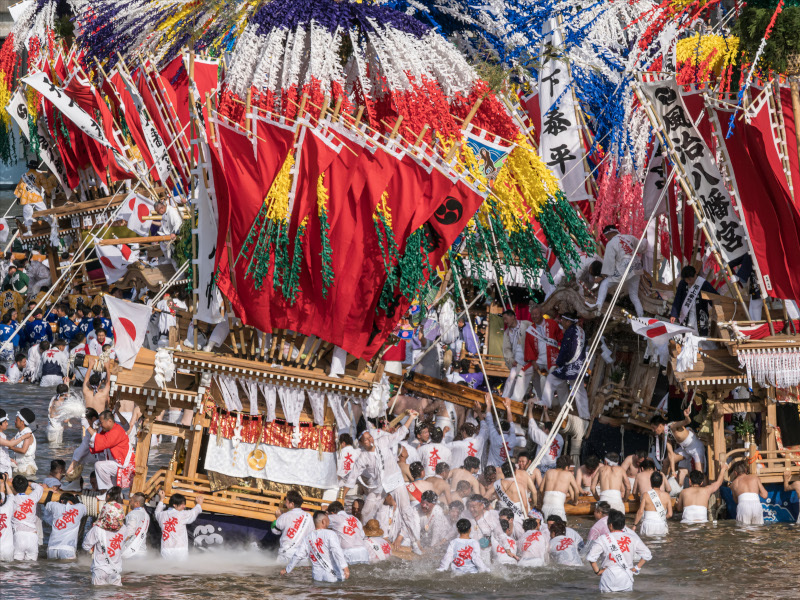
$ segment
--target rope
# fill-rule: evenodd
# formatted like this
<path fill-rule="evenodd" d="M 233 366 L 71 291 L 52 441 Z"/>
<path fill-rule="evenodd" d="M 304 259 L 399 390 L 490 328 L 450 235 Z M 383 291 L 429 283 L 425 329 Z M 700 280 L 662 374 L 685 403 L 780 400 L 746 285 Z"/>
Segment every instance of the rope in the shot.
<path fill-rule="evenodd" d="M 539 450 L 534 460 L 528 468 L 527 472 L 531 475 L 541 462 L 571 408 L 580 386 L 597 349 L 600 345 L 603 335 L 611 316 L 614 307 L 624 287 L 624 283 L 633 263 L 633 259 L 628 263 L 619 283 L 616 287 L 608 309 L 604 315 L 599 328 L 594 337 L 583 364 L 567 399 L 554 422 L 546 441 Z M 676 172 L 674 169 L 663 187 L 662 192 L 637 243 L 633 256 L 638 253 L 649 226 L 653 221 Z"/>

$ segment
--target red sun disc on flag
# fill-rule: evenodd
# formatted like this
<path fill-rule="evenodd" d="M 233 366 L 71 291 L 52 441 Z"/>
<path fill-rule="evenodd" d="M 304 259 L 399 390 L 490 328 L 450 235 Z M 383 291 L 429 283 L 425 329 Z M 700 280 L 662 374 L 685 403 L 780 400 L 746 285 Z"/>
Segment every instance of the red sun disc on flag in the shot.
<path fill-rule="evenodd" d="M 119 319 L 120 323 L 125 331 L 133 341 L 136 339 L 137 332 L 134 323 L 130 320 L 121 316 Z"/>
<path fill-rule="evenodd" d="M 140 221 L 143 221 L 145 217 L 150 215 L 150 209 L 146 204 L 142 203 L 137 208 L 137 215 Z"/>
<path fill-rule="evenodd" d="M 0 231 L 1 231 L 5 229 L 5 225 L 4 223 L 0 223 Z"/>
<path fill-rule="evenodd" d="M 131 211 L 133 210 L 136 203 L 136 198 L 135 196 L 131 198 L 128 203 L 129 208 Z"/>
<path fill-rule="evenodd" d="M 647 330 L 647 337 L 651 338 L 655 338 L 668 332 L 667 328 L 663 325 L 651 329 Z"/>
<path fill-rule="evenodd" d="M 131 254 L 131 250 L 129 246 L 124 244 L 120 246 L 120 251 L 123 257 L 126 261 L 129 261 Z"/>
<path fill-rule="evenodd" d="M 116 268 L 112 261 L 108 258 L 104 256 L 99 258 L 101 259 L 100 260 L 103 265 L 110 269 L 114 269 Z"/>

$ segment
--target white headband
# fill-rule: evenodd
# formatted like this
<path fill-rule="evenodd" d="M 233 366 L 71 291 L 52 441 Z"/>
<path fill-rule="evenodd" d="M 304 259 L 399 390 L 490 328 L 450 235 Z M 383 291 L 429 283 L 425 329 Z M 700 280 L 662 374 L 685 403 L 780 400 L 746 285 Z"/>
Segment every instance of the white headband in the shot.
<path fill-rule="evenodd" d="M 24 426 L 29 426 L 29 424 L 27 420 L 22 416 L 20 412 L 17 412 L 16 416 L 26 425 Z"/>
<path fill-rule="evenodd" d="M 6 415 L 1 418 L 0 419 L 0 424 L 2 424 L 4 422 L 9 420 L 9 419 L 8 415 Z"/>
<path fill-rule="evenodd" d="M 618 466 L 618 463 L 606 458 L 604 460 L 607 466 Z"/>

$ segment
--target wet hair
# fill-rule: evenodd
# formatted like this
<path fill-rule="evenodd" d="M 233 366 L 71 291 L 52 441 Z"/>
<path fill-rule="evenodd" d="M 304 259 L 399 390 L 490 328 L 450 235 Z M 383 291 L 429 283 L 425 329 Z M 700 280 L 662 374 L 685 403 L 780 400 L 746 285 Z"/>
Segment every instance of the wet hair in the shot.
<path fill-rule="evenodd" d="M 59 501 L 61 504 L 65 504 L 69 503 L 76 504 L 81 503 L 79 498 L 76 494 L 62 492 Z"/>
<path fill-rule="evenodd" d="M 511 523 L 506 519 L 501 518 L 499 522 L 500 522 L 501 529 L 505 532 L 509 531 L 511 527 Z"/>
<path fill-rule="evenodd" d="M 624 529 L 626 525 L 625 514 L 617 510 L 613 509 L 609 512 L 608 521 L 608 526 L 616 531 L 620 531 Z"/>
<path fill-rule="evenodd" d="M 648 458 L 648 452 L 649 451 L 640 449 L 635 452 L 635 456 L 640 459 L 644 459 Z"/>
<path fill-rule="evenodd" d="M 651 485 L 654 489 L 658 488 L 662 485 L 663 481 L 663 474 L 655 470 L 650 476 L 650 481 Z"/>
<path fill-rule="evenodd" d="M 740 460 L 735 463 L 731 466 L 731 471 L 737 475 L 741 475 L 747 473 L 747 467 L 744 461 Z"/>
<path fill-rule="evenodd" d="M 551 523 L 558 523 L 562 524 L 566 526 L 566 523 L 564 519 L 560 516 L 555 514 L 551 514 L 546 518 L 546 522 L 547 522 L 549 527 Z"/>
<path fill-rule="evenodd" d="M 65 394 L 69 392 L 69 388 L 68 385 L 61 383 L 63 384 L 59 384 L 56 388 L 56 394 L 59 395 Z"/>
<path fill-rule="evenodd" d="M 87 408 L 86 407 L 85 414 L 84 412 L 86 418 L 90 423 L 98 419 L 99 416 L 97 410 L 91 407 Z"/>
<path fill-rule="evenodd" d="M 489 474 L 496 474 L 496 467 L 491 465 L 488 465 L 484 468 L 483 473 L 485 477 Z"/>
<path fill-rule="evenodd" d="M 50 473 L 54 473 L 59 472 L 64 473 L 66 470 L 66 464 L 64 460 L 60 459 L 53 459 L 50 464 Z"/>
<path fill-rule="evenodd" d="M 15 356 L 15 362 L 17 362 L 18 363 L 27 358 L 25 354 L 21 353 L 17 353 Z"/>
<path fill-rule="evenodd" d="M 457 520 L 456 526 L 457 532 L 462 535 L 471 532 L 471 524 L 469 520 L 464 518 Z"/>
<path fill-rule="evenodd" d="M 689 480 L 692 485 L 702 485 L 704 479 L 704 475 L 701 471 L 697 470 L 692 470 L 689 474 Z"/>
<path fill-rule="evenodd" d="M 45 352 L 51 348 L 51 344 L 48 340 L 44 340 L 39 343 L 39 348 L 41 352 Z"/>
<path fill-rule="evenodd" d="M 619 464 L 620 460 L 620 456 L 618 453 L 614 452 L 609 452 L 605 454 L 605 459 L 616 463 Z"/>
<path fill-rule="evenodd" d="M 136 493 L 132 494 L 129 500 L 129 506 L 145 506 L 147 501 L 147 497 L 141 491 Z"/>
<path fill-rule="evenodd" d="M 524 452 L 519 453 L 517 457 L 518 460 L 523 457 L 528 459 L 529 463 L 533 461 L 533 457 L 531 453 L 527 451 L 522 451 Z"/>
<path fill-rule="evenodd" d="M 297 489 L 293 489 L 288 491 L 285 498 L 286 502 L 291 503 L 296 507 L 300 507 L 303 502 L 303 497 Z"/>
<path fill-rule="evenodd" d="M 523 521 L 522 526 L 524 531 L 529 531 L 538 529 L 540 523 L 537 518 L 527 518 Z"/>
<path fill-rule="evenodd" d="M 583 464 L 588 470 L 593 471 L 597 469 L 600 463 L 599 457 L 593 454 L 587 457 Z"/>
<path fill-rule="evenodd" d="M 340 444 L 350 445 L 351 446 L 354 444 L 353 439 L 351 435 L 347 433 L 342 433 L 344 434 L 340 434 L 338 440 Z"/>
<path fill-rule="evenodd" d="M 449 503 L 448 508 L 452 510 L 453 509 L 458 509 L 459 511 L 463 511 L 465 507 L 464 506 L 463 502 L 456 500 Z"/>
<path fill-rule="evenodd" d="M 423 431 L 427 429 L 430 435 L 431 431 L 431 424 L 426 421 L 421 423 L 416 427 L 415 436 L 419 437 Z"/>
<path fill-rule="evenodd" d="M 664 425 L 668 423 L 668 420 L 661 415 L 657 414 L 658 415 L 653 416 L 650 422 L 652 425 L 656 426 L 660 425 Z"/>
<path fill-rule="evenodd" d="M 639 466 L 640 469 L 645 471 L 648 470 L 654 470 L 656 467 L 655 462 L 649 457 L 642 460 Z"/>
<path fill-rule="evenodd" d="M 421 501 L 433 504 L 438 504 L 438 494 L 432 490 L 427 490 L 421 494 Z"/>
<path fill-rule="evenodd" d="M 498 513 L 500 517 L 507 519 L 513 522 L 514 520 L 514 513 L 512 509 L 505 507 L 507 508 L 502 508 Z"/>
<path fill-rule="evenodd" d="M 421 462 L 417 461 L 409 464 L 409 470 L 413 478 L 416 479 L 420 478 L 424 473 L 424 468 Z"/>
<path fill-rule="evenodd" d="M 433 427 L 431 430 L 431 439 L 433 443 L 441 443 L 444 436 L 442 429 L 438 427 Z"/>
<path fill-rule="evenodd" d="M 12 487 L 16 493 L 26 493 L 28 486 L 28 480 L 25 476 L 21 475 L 16 475 L 12 480 Z"/>
<path fill-rule="evenodd" d="M 463 488 L 468 495 L 471 492 L 472 488 L 471 484 L 468 481 L 464 480 L 460 480 L 456 486 L 456 492 L 462 493 L 460 492 Z"/>
<path fill-rule="evenodd" d="M 354 499 L 352 504 L 351 511 L 352 514 L 356 514 L 360 513 L 363 509 L 365 504 L 365 501 L 361 498 L 357 498 L 355 499 Z M 358 505 L 359 509 L 356 509 L 356 505 Z"/>
<path fill-rule="evenodd" d="M 571 461 L 569 457 L 562 454 L 556 461 L 556 469 L 567 469 L 571 465 Z"/>
<path fill-rule="evenodd" d="M 504 462 L 501 468 L 502 474 L 503 472 L 504 477 L 508 478 L 513 477 L 513 471 L 511 466 L 508 461 Z"/>
<path fill-rule="evenodd" d="M 478 502 L 485 506 L 487 501 L 486 500 L 482 495 L 478 494 L 473 494 L 467 498 L 467 505 L 477 502 Z"/>
<path fill-rule="evenodd" d="M 687 265 L 681 269 L 681 278 L 684 279 L 691 278 L 697 275 L 697 271 L 693 266 Z"/>
<path fill-rule="evenodd" d="M 328 517 L 328 513 L 324 511 L 320 510 L 314 512 L 313 517 L 313 518 L 315 525 L 317 525 L 321 524 L 324 519 Z"/>
<path fill-rule="evenodd" d="M 436 475 L 440 475 L 445 473 L 449 471 L 450 467 L 448 463 L 442 461 L 442 462 L 437 463 L 435 470 Z"/>
<path fill-rule="evenodd" d="M 592 276 L 599 277 L 602 273 L 602 261 L 597 260 L 592 262 L 589 266 L 589 272 Z"/>
<path fill-rule="evenodd" d="M 480 468 L 480 460 L 476 457 L 472 456 L 468 456 L 464 459 L 463 468 L 466 470 L 470 470 L 474 469 L 479 470 Z"/>
<path fill-rule="evenodd" d="M 93 372 L 89 377 L 88 381 L 89 385 L 94 386 L 99 386 L 101 382 L 102 378 L 101 374 L 97 372 Z"/>
<path fill-rule="evenodd" d="M 11 319 L 11 314 L 10 312 L 6 312 L 6 313 L 2 315 L 2 324 L 6 324 L 10 323 Z"/>
<path fill-rule="evenodd" d="M 186 504 L 186 498 L 183 494 L 178 493 L 171 495 L 168 507 L 172 508 L 176 508 Z"/>
<path fill-rule="evenodd" d="M 548 528 L 552 537 L 557 537 L 566 535 L 566 527 L 563 521 L 559 520 L 548 524 Z"/>
<path fill-rule="evenodd" d="M 114 502 L 122 504 L 123 502 L 122 488 L 118 486 L 113 486 L 107 490 L 106 495 L 106 502 Z"/>
<path fill-rule="evenodd" d="M 595 505 L 594 511 L 600 513 L 604 515 L 608 515 L 611 510 L 610 504 L 606 501 L 598 501 Z"/>
<path fill-rule="evenodd" d="M 114 420 L 114 415 L 112 411 L 108 410 L 105 410 L 100 413 L 98 417 L 101 421 Z"/>
<path fill-rule="evenodd" d="M 328 514 L 336 514 L 344 510 L 344 507 L 342 503 L 338 501 L 334 501 L 328 505 L 327 510 Z"/>

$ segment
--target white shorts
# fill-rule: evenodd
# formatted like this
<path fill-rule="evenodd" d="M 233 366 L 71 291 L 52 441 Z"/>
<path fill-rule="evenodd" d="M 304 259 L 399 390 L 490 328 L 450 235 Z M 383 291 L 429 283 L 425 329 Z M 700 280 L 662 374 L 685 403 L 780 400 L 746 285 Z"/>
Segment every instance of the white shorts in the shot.
<path fill-rule="evenodd" d="M 37 532 L 18 531 L 14 533 L 14 560 L 21 561 L 34 561 L 38 560 L 39 538 Z"/>
<path fill-rule="evenodd" d="M 121 586 L 121 573 L 116 571 L 108 571 L 92 568 L 92 584 L 96 586 L 110 585 L 113 586 Z"/>
<path fill-rule="evenodd" d="M 164 548 L 162 547 L 160 552 L 162 558 L 175 561 L 185 561 L 189 559 L 189 554 L 188 547 L 178 548 Z"/>
<path fill-rule="evenodd" d="M 47 548 L 47 558 L 50 560 L 76 560 L 76 550 L 73 548 Z"/>

